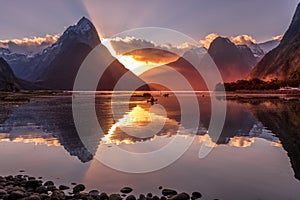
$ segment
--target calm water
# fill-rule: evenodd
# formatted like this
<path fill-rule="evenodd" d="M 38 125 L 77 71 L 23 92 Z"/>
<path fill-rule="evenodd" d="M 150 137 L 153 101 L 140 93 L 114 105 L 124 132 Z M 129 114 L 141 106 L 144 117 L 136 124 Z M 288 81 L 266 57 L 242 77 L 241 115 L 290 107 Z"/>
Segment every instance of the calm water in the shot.
<path fill-rule="evenodd" d="M 227 114 L 223 131 L 220 137 L 216 140 L 212 138 L 207 130 L 210 121 L 211 111 L 211 102 L 207 94 L 198 94 L 200 109 L 200 125 L 197 133 L 191 133 L 185 124 L 181 124 L 180 104 L 172 94 L 167 98 L 155 94 L 159 104 L 164 106 L 167 116 L 163 116 L 164 113 L 150 108 L 151 106 L 146 100 L 140 97 L 132 97 L 129 105 L 129 111 L 124 113 L 122 108 L 127 108 L 128 106 L 121 98 L 114 102 L 118 107 L 113 118 L 111 107 L 111 95 L 98 93 L 95 101 L 97 114 L 99 123 L 104 131 L 105 135 L 96 134 L 91 136 L 92 148 L 87 148 L 82 141 L 75 128 L 72 115 L 72 97 L 67 95 L 49 96 L 38 96 L 32 97 L 29 103 L 0 103 L 0 171 L 1 175 L 16 174 L 22 169 L 27 175 L 42 176 L 44 180 L 53 180 L 58 184 L 65 184 L 70 186 L 71 182 L 84 183 L 88 189 L 99 189 L 108 193 L 117 192 L 122 186 L 133 186 L 135 194 L 151 192 L 155 194 L 160 194 L 158 187 L 162 186 L 188 192 L 199 191 L 203 194 L 203 199 L 299 199 L 300 193 L 300 129 L 300 101 L 285 101 L 277 98 L 271 99 L 232 100 L 227 102 Z M 172 141 L 177 135 L 183 141 L 195 136 L 194 140 L 184 155 L 167 167 L 153 172 L 136 174 L 121 172 L 102 164 L 95 156 L 104 151 L 106 158 L 117 160 L 121 167 L 129 164 L 123 159 L 113 154 L 115 147 L 138 154 L 152 152 L 163 147 Z M 214 148 L 206 157 L 200 159 L 198 155 L 200 147 L 204 144 Z M 91 94 L 76 95 L 83 112 Z M 160 124 L 162 121 L 163 125 L 155 135 L 149 134 L 151 127 L 146 128 L 149 123 Z M 146 134 L 139 137 L 127 133 L 133 126 L 144 128 L 139 134 Z M 181 93 L 181 98 L 185 101 L 189 102 L 192 95 Z M 146 164 L 140 161 L 131 164 L 137 168 Z M 191 106 L 185 113 L 192 113 L 195 108 Z M 167 158 L 163 158 L 150 160 L 154 163 Z M 127 94 L 116 94 L 125 98 Z"/>

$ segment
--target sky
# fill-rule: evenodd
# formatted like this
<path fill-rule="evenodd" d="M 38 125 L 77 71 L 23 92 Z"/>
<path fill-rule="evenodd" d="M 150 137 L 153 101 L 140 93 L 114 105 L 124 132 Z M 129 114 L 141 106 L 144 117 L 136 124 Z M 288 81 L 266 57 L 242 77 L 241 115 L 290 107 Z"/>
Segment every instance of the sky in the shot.
<path fill-rule="evenodd" d="M 271 39 L 273 36 L 282 35 L 288 27 L 296 7 L 299 0 L 253 0 L 249 1 L 241 0 L 162 0 L 143 1 L 133 0 L 111 0 L 109 1 L 99 0 L 10 0 L 0 0 L 1 4 L 0 11 L 0 40 L 15 39 L 38 37 L 43 37 L 47 34 L 53 35 L 60 34 L 69 26 L 76 23 L 83 16 L 90 18 L 103 38 L 109 37 L 123 31 L 134 28 L 149 27 L 158 27 L 174 29 L 187 35 L 198 41 L 210 33 L 214 33 L 225 36 L 236 36 L 244 34 L 250 35 L 258 41 L 265 41 Z"/>

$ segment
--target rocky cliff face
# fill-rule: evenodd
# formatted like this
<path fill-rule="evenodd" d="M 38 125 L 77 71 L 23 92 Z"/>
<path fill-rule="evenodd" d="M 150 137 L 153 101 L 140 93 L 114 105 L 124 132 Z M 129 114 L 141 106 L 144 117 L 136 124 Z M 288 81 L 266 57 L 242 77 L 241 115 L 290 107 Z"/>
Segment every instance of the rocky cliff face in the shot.
<path fill-rule="evenodd" d="M 19 85 L 17 83 L 17 79 L 14 74 L 12 70 L 8 64 L 4 59 L 0 57 L 0 91 L 7 91 L 11 92 L 12 91 L 16 91 L 20 89 Z"/>
<path fill-rule="evenodd" d="M 264 80 L 270 80 L 276 78 L 280 80 L 287 80 L 296 79 L 300 80 L 300 3 L 297 8 L 292 21 L 288 29 L 284 35 L 282 40 L 278 46 L 267 54 L 265 56 L 255 67 L 250 73 L 247 77 L 247 79 L 258 78 Z"/>
<path fill-rule="evenodd" d="M 250 71 L 252 67 L 256 64 L 257 60 L 254 56 L 249 47 L 245 45 L 239 45 L 237 46 L 233 43 L 227 38 L 217 37 L 211 44 L 208 50 L 209 55 L 211 56 L 220 71 L 224 81 L 227 82 L 239 80 L 244 78 Z"/>

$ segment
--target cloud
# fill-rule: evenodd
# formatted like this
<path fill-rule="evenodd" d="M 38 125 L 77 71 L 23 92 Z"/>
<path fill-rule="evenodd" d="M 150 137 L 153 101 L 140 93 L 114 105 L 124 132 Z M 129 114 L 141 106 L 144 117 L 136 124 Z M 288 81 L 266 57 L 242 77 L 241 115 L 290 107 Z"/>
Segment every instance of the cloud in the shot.
<path fill-rule="evenodd" d="M 211 34 L 207 35 L 204 39 L 199 41 L 200 44 L 207 49 L 208 49 L 212 41 L 218 37 L 219 37 L 219 35 L 215 33 L 209 33 Z"/>
<path fill-rule="evenodd" d="M 33 54 L 41 51 L 45 48 L 51 45 L 56 42 L 59 38 L 60 36 L 59 34 L 55 35 L 50 35 L 48 34 L 44 37 L 40 37 L 26 38 L 20 39 L 4 40 L 0 40 L 0 47 L 11 49 L 9 50 L 16 53 L 18 53 Z"/>
<path fill-rule="evenodd" d="M 187 51 L 193 48 L 198 48 L 200 47 L 189 43 L 183 43 L 179 45 L 175 46 L 171 44 L 167 44 L 159 45 L 152 41 L 149 41 L 133 37 L 126 37 L 124 38 L 117 38 L 110 40 L 111 45 L 118 55 L 122 55 L 131 56 L 138 61 L 142 61 L 148 63 L 148 62 L 162 64 L 171 62 L 176 60 L 178 57 L 183 55 Z"/>
<path fill-rule="evenodd" d="M 135 60 L 140 61 L 148 63 L 146 64 L 151 63 L 162 64 L 171 62 L 177 60 L 179 56 L 178 55 L 166 50 L 149 48 L 144 48 L 146 49 L 140 49 L 125 53 L 124 55 L 128 56 L 132 56 Z"/>
<path fill-rule="evenodd" d="M 282 40 L 283 36 L 284 35 L 280 35 L 272 37 L 273 40 L 280 40 L 278 41 Z"/>
<path fill-rule="evenodd" d="M 238 35 L 240 36 L 231 37 L 230 40 L 237 45 L 245 45 L 249 46 L 251 44 L 256 43 L 256 41 L 252 36 L 246 35 Z"/>

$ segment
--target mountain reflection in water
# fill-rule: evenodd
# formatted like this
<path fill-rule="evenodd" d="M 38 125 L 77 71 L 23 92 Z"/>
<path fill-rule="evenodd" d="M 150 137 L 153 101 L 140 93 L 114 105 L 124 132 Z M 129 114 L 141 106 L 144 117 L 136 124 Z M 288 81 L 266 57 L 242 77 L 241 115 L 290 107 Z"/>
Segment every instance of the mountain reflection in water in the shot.
<path fill-rule="evenodd" d="M 0 142 L 8 141 L 17 142 L 52 145 L 56 146 L 59 145 L 63 146 L 70 155 L 75 156 L 82 162 L 88 162 L 92 160 L 98 148 L 98 144 L 115 144 L 120 145 L 126 149 L 129 145 L 142 144 L 145 142 L 155 143 L 157 140 L 166 142 L 176 134 L 184 134 L 188 137 L 191 134 L 187 132 L 177 132 L 180 126 L 184 128 L 184 124 L 180 124 L 180 106 L 176 98 L 172 94 L 168 98 L 158 97 L 159 104 L 163 105 L 166 111 L 166 116 L 162 116 L 156 113 L 150 112 L 150 106 L 144 99 L 136 97 L 131 97 L 130 109 L 128 113 L 116 113 L 117 118 L 114 119 L 110 105 L 111 95 L 105 94 L 98 94 L 96 100 L 96 109 L 99 122 L 105 133 L 104 137 L 98 134 L 93 135 L 93 152 L 89 151 L 82 143 L 74 125 L 72 113 L 72 98 L 69 96 L 52 96 L 48 97 L 38 96 L 32 98 L 30 103 L 23 104 L 12 106 L 8 104 L 2 103 L 0 107 L 2 111 L 0 117 Z M 262 138 L 271 142 L 272 145 L 284 148 L 287 152 L 292 164 L 296 178 L 300 179 L 300 109 L 300 101 L 284 101 L 280 99 L 255 99 L 240 101 L 236 100 L 227 102 L 227 114 L 224 128 L 218 140 L 214 142 L 207 130 L 210 120 L 211 112 L 209 95 L 198 95 L 200 111 L 201 111 L 197 141 L 206 145 L 217 148 L 221 145 L 227 145 L 233 147 L 251 147 L 255 142 L 254 138 Z M 160 123 L 164 122 L 163 128 L 159 132 L 154 135 L 139 137 L 135 137 L 124 132 L 130 131 L 130 127 L 137 126 L 141 128 L 147 127 L 148 123 Z M 84 99 L 90 97 L 87 95 L 81 96 L 84 107 Z M 186 95 L 185 100 L 189 102 L 189 95 Z M 121 105 L 125 102 L 116 102 Z"/>

